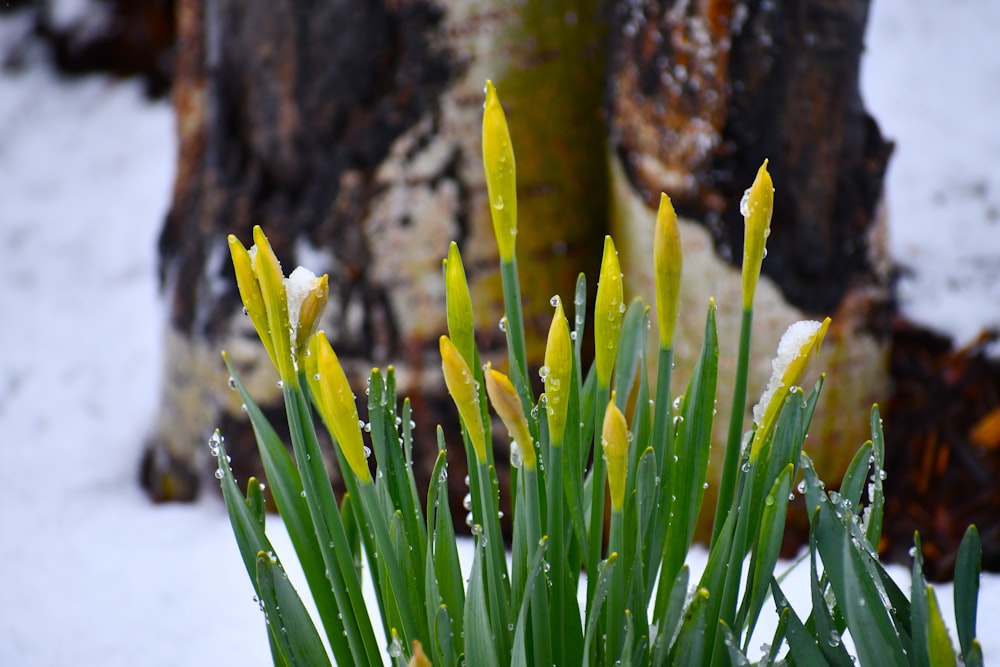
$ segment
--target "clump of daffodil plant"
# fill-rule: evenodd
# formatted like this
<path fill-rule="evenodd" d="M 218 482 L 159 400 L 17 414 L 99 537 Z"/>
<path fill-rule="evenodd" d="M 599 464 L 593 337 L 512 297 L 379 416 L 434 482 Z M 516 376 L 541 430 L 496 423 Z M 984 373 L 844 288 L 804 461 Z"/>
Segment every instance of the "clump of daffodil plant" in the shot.
<path fill-rule="evenodd" d="M 747 429 L 744 421 L 753 302 L 772 213 L 773 189 L 765 160 L 744 199 L 743 317 L 734 388 L 716 387 L 719 358 L 714 302 L 708 303 L 703 346 L 687 387 L 672 397 L 671 372 L 682 262 L 678 221 L 668 196 L 662 196 L 654 235 L 656 364 L 646 360 L 650 309 L 638 300 L 626 303 L 615 243 L 606 237 L 594 304 L 594 363 L 587 369 L 582 352 L 588 282 L 582 275 L 572 299 L 572 328 L 561 296 L 556 296 L 540 375 L 544 392 L 536 397 L 529 380 L 516 260 L 517 206 L 513 147 L 496 91 L 488 82 L 483 125 L 484 166 L 505 294 L 507 370 L 480 363 L 473 324 L 473 306 L 459 249 L 451 243 L 444 265 L 448 332 L 439 338 L 444 383 L 456 405 L 469 469 L 473 554 L 468 580 L 462 574 L 447 494 L 446 442 L 440 430 L 436 463 L 423 499 L 412 472 L 410 403 L 397 397 L 394 370 L 372 369 L 367 389 L 367 426 L 362 430 L 354 392 L 325 334 L 313 331 L 327 298 L 327 280 L 300 268 L 287 278 L 259 227 L 250 250 L 230 236 L 231 251 L 243 304 L 281 378 L 291 440 L 290 453 L 226 360 L 256 434 L 269 488 L 299 560 L 317 613 L 311 616 L 266 536 L 262 482 L 250 478 L 244 497 L 233 480 L 220 433 L 211 442 L 236 539 L 262 609 L 275 665 L 518 665 L 748 665 L 752 637 L 765 604 L 774 608 L 779 621 L 759 665 L 978 665 L 983 659 L 975 634 L 980 550 L 976 528 L 969 528 L 959 553 L 955 587 L 958 650 L 948 636 L 934 592 L 923 580 L 917 537 L 910 599 L 886 573 L 876 553 L 882 526 L 884 441 L 877 407 L 871 414 L 872 439 L 860 447 L 838 491 L 826 491 L 802 446 L 824 379 L 807 391 L 801 384 L 821 345 L 830 321 L 793 323 L 779 344 L 772 377 Z M 735 395 L 707 565 L 696 581 L 686 563 L 705 492 L 717 390 Z M 775 573 L 788 505 L 798 489 L 810 514 L 811 609 L 792 610 Z M 508 552 L 499 525 L 499 489 L 494 462 L 491 409 L 510 437 L 513 533 Z M 347 493 L 335 496 L 314 428 L 314 412 L 331 435 Z M 378 610 L 367 608 L 360 588 L 363 574 L 373 582 Z"/>

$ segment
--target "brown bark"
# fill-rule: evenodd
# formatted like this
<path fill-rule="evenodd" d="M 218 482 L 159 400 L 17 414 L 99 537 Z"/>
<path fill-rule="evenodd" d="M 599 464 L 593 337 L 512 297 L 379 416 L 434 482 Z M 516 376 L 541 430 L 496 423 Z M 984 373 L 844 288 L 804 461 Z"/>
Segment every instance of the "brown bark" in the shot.
<path fill-rule="evenodd" d="M 888 148 L 859 100 L 857 78 L 867 3 L 673 2 L 591 3 L 410 2 L 238 3 L 233 0 L 187 0 L 179 4 L 181 49 L 175 95 L 182 141 L 175 200 L 161 239 L 164 285 L 171 302 L 165 407 L 147 455 L 146 483 L 162 498 L 191 496 L 198 478 L 197 445 L 220 420 L 234 439 L 252 446 L 216 356 L 225 346 L 266 406 L 279 405 L 274 380 L 240 311 L 225 251 L 226 232 L 248 239 L 250 226 L 261 223 L 287 267 L 300 263 L 331 274 L 331 305 L 326 330 L 359 386 L 371 366 L 396 362 L 402 393 L 414 395 L 419 439 L 432 449 L 434 424 L 454 422 L 440 385 L 435 339 L 444 329 L 440 258 L 453 238 L 461 243 L 476 302 L 480 345 L 487 358 L 502 348 L 498 279 L 478 146 L 483 79 L 495 79 L 507 110 L 518 159 L 521 262 L 531 340 L 543 341 L 552 293 L 570 295 L 575 271 L 596 261 L 613 188 L 612 217 L 635 293 L 646 291 L 651 206 L 660 190 L 668 192 L 696 231 L 687 232 L 686 317 L 678 367 L 697 343 L 708 290 L 737 310 L 741 299 L 730 288 L 743 241 L 737 202 L 762 158 L 769 156 L 778 191 L 761 305 L 757 377 L 750 393 L 759 392 L 780 331 L 803 314 L 841 313 L 831 349 L 843 359 L 832 371 L 846 391 L 826 399 L 864 424 L 871 392 L 884 386 L 884 347 L 870 334 L 888 294 L 874 222 Z M 855 431 L 833 420 L 819 429 L 830 441 L 854 443 Z M 235 451 L 239 479 L 256 472 L 251 451 Z M 723 379 L 720 415 L 730 383 Z"/>

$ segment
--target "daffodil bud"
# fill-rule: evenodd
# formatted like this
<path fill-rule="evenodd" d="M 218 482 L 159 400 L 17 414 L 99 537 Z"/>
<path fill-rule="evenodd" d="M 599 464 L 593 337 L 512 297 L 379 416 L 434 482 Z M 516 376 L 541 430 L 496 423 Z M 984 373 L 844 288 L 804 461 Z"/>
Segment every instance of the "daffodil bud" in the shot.
<path fill-rule="evenodd" d="M 267 314 L 259 282 L 253 268 L 253 263 L 250 253 L 234 235 L 228 235 L 228 242 L 236 276 L 238 289 L 246 312 L 250 319 L 273 364 L 277 367 L 277 360 L 275 356 L 268 325 Z"/>
<path fill-rule="evenodd" d="M 475 363 L 475 346 L 473 313 L 471 297 L 462 259 L 457 244 L 453 241 L 449 247 L 448 255 L 444 262 L 446 294 L 446 311 L 449 336 L 459 350 L 467 365 L 471 368 Z"/>
<path fill-rule="evenodd" d="M 623 292 L 622 275 L 617 251 L 611 237 L 606 235 L 597 293 L 594 317 L 595 359 L 598 383 L 602 387 L 609 387 L 612 372 L 615 363 L 624 314 L 626 309 Z"/>
<path fill-rule="evenodd" d="M 422 644 L 417 640 L 412 641 L 412 654 L 409 662 L 408 663 L 408 667 L 432 667 L 432 664 L 423 651 Z"/>
<path fill-rule="evenodd" d="M 307 382 L 321 417 L 334 438 L 350 468 L 360 482 L 371 483 L 372 479 L 368 466 L 364 443 L 359 426 L 359 417 L 354 395 L 340 362 L 324 333 L 320 331 L 313 335 L 309 342 L 309 354 L 304 357 Z"/>
<path fill-rule="evenodd" d="M 545 389 L 547 416 L 551 441 L 554 446 L 561 446 L 564 437 L 572 377 L 573 350 L 568 322 L 563 309 L 561 299 L 555 297 L 556 306 L 549 332 L 545 352 L 542 377 Z"/>
<path fill-rule="evenodd" d="M 471 440 L 479 464 L 487 461 L 484 429 L 479 406 L 479 391 L 473 373 L 452 341 L 446 336 L 441 336 L 439 343 L 443 370 L 446 386 L 454 401 Z"/>
<path fill-rule="evenodd" d="M 745 220 L 745 231 L 742 276 L 743 310 L 751 309 L 755 291 L 761 269 L 762 261 L 766 252 L 766 240 L 770 233 L 770 226 L 773 209 L 774 190 L 772 181 L 767 169 L 768 162 L 766 158 L 759 169 L 753 184 L 745 192 L 740 203 L 740 210 Z"/>
<path fill-rule="evenodd" d="M 482 132 L 482 146 L 485 176 L 493 225 L 501 259 L 505 262 L 511 262 L 514 257 L 517 227 L 516 170 L 513 150 L 506 118 L 492 82 L 487 79 Z"/>
<path fill-rule="evenodd" d="M 756 458 L 764 441 L 774 426 L 789 390 L 800 383 L 809 365 L 818 354 L 824 337 L 831 320 L 827 317 L 823 322 L 807 321 L 796 322 L 788 328 L 779 343 L 776 356 L 772 364 L 772 374 L 766 389 L 759 402 L 753 409 L 754 422 L 757 428 L 751 447 L 751 461 Z"/>
<path fill-rule="evenodd" d="M 285 280 L 291 331 L 294 332 L 294 350 L 298 358 L 299 352 L 305 348 L 316 327 L 328 300 L 328 276 L 324 275 L 318 278 L 310 271 L 300 266 Z"/>
<path fill-rule="evenodd" d="M 657 318 L 661 348 L 666 349 L 672 346 L 678 314 L 680 285 L 682 264 L 682 254 L 678 221 L 670 199 L 666 194 L 661 194 L 660 202 L 654 234 L 654 263 Z"/>
<path fill-rule="evenodd" d="M 533 440 L 531 436 L 528 423 L 519 397 L 509 377 L 492 368 L 491 364 L 487 364 L 485 375 L 486 390 L 495 411 L 505 426 L 514 442 L 514 446 L 518 447 L 524 467 L 530 470 L 535 469 L 537 463 Z"/>
<path fill-rule="evenodd" d="M 627 462 L 629 442 L 628 427 L 624 416 L 620 409 L 615 405 L 615 392 L 613 392 L 605 413 L 601 442 L 607 462 L 607 474 L 612 510 L 616 512 L 622 511 L 624 502 L 627 470 Z"/>

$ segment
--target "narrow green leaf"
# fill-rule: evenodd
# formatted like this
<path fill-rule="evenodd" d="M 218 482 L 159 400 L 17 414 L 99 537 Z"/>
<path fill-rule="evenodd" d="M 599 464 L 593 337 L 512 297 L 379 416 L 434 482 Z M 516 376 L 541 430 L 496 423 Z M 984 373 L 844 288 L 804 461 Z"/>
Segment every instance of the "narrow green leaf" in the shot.
<path fill-rule="evenodd" d="M 483 559 L 482 550 L 477 544 L 475 552 L 467 592 L 464 616 L 464 626 L 465 664 L 487 667 L 499 667 L 500 661 L 496 653 L 497 642 L 492 632 L 486 600 L 486 594 L 483 576 Z"/>
<path fill-rule="evenodd" d="M 724 621 L 720 621 L 720 627 L 723 637 L 723 642 L 730 659 L 730 664 L 734 667 L 750 667 L 750 662 L 745 654 L 740 650 L 738 638 L 734 636 L 732 631 Z"/>
<path fill-rule="evenodd" d="M 667 603 L 663 614 L 659 616 L 655 646 L 654 665 L 660 665 L 666 664 L 667 657 L 672 646 L 677 633 L 684 608 L 687 592 L 690 573 L 689 567 L 685 564 L 679 571 L 670 591 Z"/>
<path fill-rule="evenodd" d="M 967 530 L 960 545 L 955 566 L 954 585 L 954 598 L 956 626 L 962 655 L 967 664 L 976 632 L 977 611 L 981 568 L 981 547 L 978 529 L 973 524 Z"/>
<path fill-rule="evenodd" d="M 310 617 L 302 602 L 281 566 L 266 553 L 262 551 L 256 556 L 256 575 L 269 624 L 271 633 L 289 663 L 314 666 L 330 665 L 329 657 Z"/>
<path fill-rule="evenodd" d="M 748 637 L 752 634 L 770 586 L 784 534 L 785 520 L 794 470 L 793 464 L 789 463 L 779 475 L 765 501 L 758 538 L 754 548 L 754 554 L 751 564 L 752 577 L 748 583 L 749 614 L 746 624 L 746 633 Z"/>
<path fill-rule="evenodd" d="M 878 406 L 874 405 L 871 412 L 872 452 L 874 459 L 872 466 L 872 482 L 869 488 L 869 506 L 868 517 L 865 528 L 868 542 L 873 545 L 878 545 L 881 538 L 884 506 L 885 502 L 884 498 L 883 481 L 885 477 L 884 467 L 885 457 L 885 445 L 881 419 Z"/>
<path fill-rule="evenodd" d="M 680 631 L 672 649 L 669 663 L 677 665 L 701 665 L 705 647 L 704 636 L 708 620 L 707 616 L 709 593 L 705 588 L 699 588 L 695 593 L 681 624 Z"/>
<path fill-rule="evenodd" d="M 785 623 L 786 632 L 785 636 L 789 644 L 790 654 L 795 664 L 812 667 L 821 667 L 828 664 L 815 639 L 809 632 L 791 607 L 777 582 L 772 580 L 772 595 L 780 618 L 779 623 Z"/>
<path fill-rule="evenodd" d="M 871 468 L 873 445 L 869 440 L 861 446 L 849 465 L 840 487 L 840 494 L 842 498 L 850 502 L 852 508 L 860 508 L 861 497 Z"/>
<path fill-rule="evenodd" d="M 927 599 L 930 624 L 928 630 L 929 649 L 930 663 L 936 667 L 954 667 L 956 663 L 956 654 L 940 611 L 935 592 L 931 586 L 927 586 Z"/>
<path fill-rule="evenodd" d="M 841 639 L 842 625 L 839 630 L 831 614 L 824 597 L 819 575 L 817 569 L 817 554 L 815 539 L 810 539 L 810 555 L 812 615 L 817 643 L 829 664 L 833 667 L 853 667 L 854 664 Z"/>
<path fill-rule="evenodd" d="M 256 478 L 252 477 L 248 479 L 246 501 L 249 509 L 254 517 L 260 525 L 262 529 L 265 528 L 266 518 L 266 512 L 263 494 L 263 486 Z"/>
<path fill-rule="evenodd" d="M 617 561 L 617 554 L 611 554 L 608 558 L 600 563 L 598 567 L 593 597 L 589 600 L 587 608 L 588 612 L 586 631 L 584 638 L 583 655 L 582 665 L 592 665 L 592 657 L 601 615 L 601 610 L 611 584 L 612 575 Z"/>

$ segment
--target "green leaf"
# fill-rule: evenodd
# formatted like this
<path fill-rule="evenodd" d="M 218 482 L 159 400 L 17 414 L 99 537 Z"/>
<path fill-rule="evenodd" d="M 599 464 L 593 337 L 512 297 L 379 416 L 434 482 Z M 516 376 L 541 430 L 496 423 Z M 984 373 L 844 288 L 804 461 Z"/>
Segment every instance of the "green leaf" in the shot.
<path fill-rule="evenodd" d="M 759 535 L 751 565 L 752 578 L 748 583 L 747 592 L 750 603 L 746 631 L 748 637 L 752 634 L 770 586 L 774 568 L 777 562 L 784 533 L 785 520 L 795 465 L 789 463 L 779 475 L 772 488 L 765 499 Z"/>
<path fill-rule="evenodd" d="M 960 545 L 955 566 L 954 585 L 954 598 L 956 626 L 962 655 L 968 665 L 973 642 L 976 636 L 977 611 L 981 566 L 981 545 L 977 527 L 972 525 L 967 530 Z"/>
<path fill-rule="evenodd" d="M 861 446 L 849 465 L 840 487 L 840 494 L 842 498 L 850 502 L 852 508 L 860 508 L 861 498 L 871 465 L 873 446 L 872 442 L 868 441 Z"/>
<path fill-rule="evenodd" d="M 772 580 L 772 593 L 779 616 L 779 624 L 784 622 L 786 630 L 785 636 L 789 644 L 790 655 L 794 660 L 794 664 L 811 667 L 821 667 L 828 664 L 815 639 L 809 632 L 791 607 L 777 582 Z"/>
<path fill-rule="evenodd" d="M 611 584 L 612 577 L 618 558 L 616 554 L 612 554 L 599 564 L 594 589 L 594 593 L 587 607 L 588 613 L 586 631 L 584 638 L 583 655 L 583 664 L 592 665 L 592 650 L 594 646 L 601 616 L 601 610 Z"/>
<path fill-rule="evenodd" d="M 810 539 L 810 555 L 812 614 L 813 623 L 818 646 L 831 666 L 836 667 L 853 667 L 854 663 L 839 636 L 844 626 L 838 626 L 830 612 L 823 594 L 823 589 L 817 569 L 817 554 L 815 539 Z"/>
<path fill-rule="evenodd" d="M 666 664 L 667 657 L 680 623 L 686 598 L 690 573 L 689 567 L 685 564 L 680 570 L 669 593 L 664 613 L 659 618 L 655 643 L 656 648 L 654 658 L 654 665 L 660 665 Z"/>
<path fill-rule="evenodd" d="M 495 650 L 497 645 L 492 631 L 486 603 L 486 593 L 483 578 L 483 561 L 482 550 L 477 544 L 475 551 L 467 592 L 464 616 L 464 644 L 466 649 L 465 658 L 466 664 L 487 667 L 499 667 L 500 662 Z"/>
<path fill-rule="evenodd" d="M 872 466 L 872 482 L 869 488 L 869 514 L 865 529 L 868 542 L 873 545 L 878 545 L 881 539 L 884 506 L 885 502 L 883 489 L 885 453 L 884 435 L 882 429 L 882 422 L 877 404 L 871 410 L 872 454 L 874 460 Z"/>
<path fill-rule="evenodd" d="M 515 626 L 511 666 L 526 667 L 530 664 L 549 664 L 552 658 L 546 659 L 536 655 L 534 661 L 529 662 L 527 658 L 527 648 L 526 633 L 528 629 L 528 614 L 532 604 L 533 593 L 538 582 L 538 576 L 542 569 L 547 539 L 543 538 L 541 544 L 537 545 L 526 579 L 525 590 L 522 603 L 519 610 Z M 551 637 L 544 637 L 536 638 L 535 645 L 541 644 L 545 650 L 550 647 Z M 540 658 L 545 661 L 539 663 Z"/>
<path fill-rule="evenodd" d="M 722 632 L 724 644 L 730 660 L 730 664 L 734 667 L 750 667 L 750 663 L 746 655 L 740 650 L 738 639 L 734 636 L 732 631 L 724 621 L 720 621 L 720 628 Z"/>
<path fill-rule="evenodd" d="M 289 663 L 314 666 L 330 665 L 329 657 L 306 609 L 281 566 L 266 553 L 262 551 L 256 556 L 256 576 L 260 589 L 260 595 L 264 605 L 271 633 Z"/>
<path fill-rule="evenodd" d="M 683 404 L 675 441 L 675 456 L 670 492 L 676 498 L 668 512 L 672 516 L 668 530 L 663 567 L 668 581 L 673 579 L 690 547 L 704 495 L 704 484 L 707 478 L 708 462 L 715 402 L 719 350 L 715 319 L 714 303 L 708 308 L 703 345 L 700 356 L 690 380 Z"/>
<path fill-rule="evenodd" d="M 930 624 L 928 630 L 929 649 L 930 663 L 936 667 L 954 667 L 956 663 L 956 655 L 938 605 L 936 595 L 932 587 L 927 586 L 928 611 Z"/>
<path fill-rule="evenodd" d="M 263 495 L 263 486 L 256 478 L 252 477 L 248 480 L 247 487 L 247 491 L 246 502 L 252 514 L 260 525 L 262 529 L 265 528 L 266 516 L 265 505 Z"/>
<path fill-rule="evenodd" d="M 680 631 L 670 654 L 670 663 L 676 665 L 701 665 L 705 646 L 704 636 L 708 620 L 707 616 L 709 593 L 705 588 L 699 588 L 695 593 L 681 624 Z"/>

